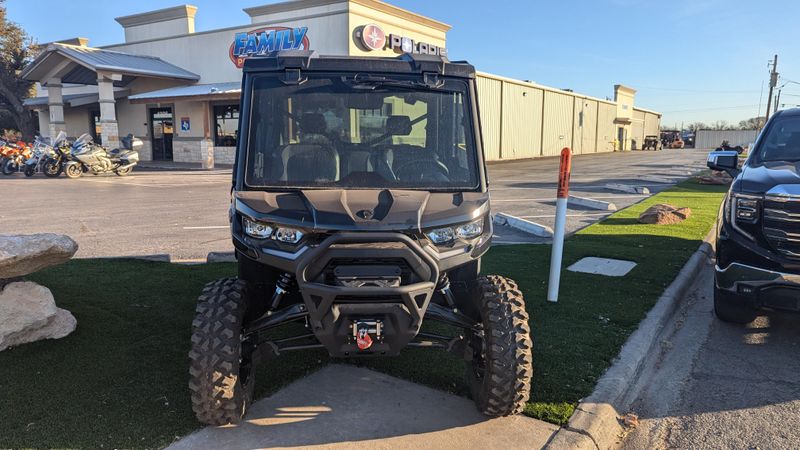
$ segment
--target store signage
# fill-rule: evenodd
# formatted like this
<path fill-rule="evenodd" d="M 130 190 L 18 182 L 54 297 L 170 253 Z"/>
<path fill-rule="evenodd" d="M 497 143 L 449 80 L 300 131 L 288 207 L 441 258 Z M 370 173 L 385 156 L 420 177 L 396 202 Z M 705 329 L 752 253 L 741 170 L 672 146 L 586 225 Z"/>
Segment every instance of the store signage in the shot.
<path fill-rule="evenodd" d="M 447 49 L 436 45 L 424 42 L 418 42 L 408 37 L 397 34 L 392 34 L 386 35 L 384 31 L 377 25 L 373 24 L 369 24 L 362 27 L 360 31 L 356 33 L 362 44 L 368 51 L 389 49 L 399 54 L 406 53 L 428 54 L 433 55 L 447 56 Z"/>
<path fill-rule="evenodd" d="M 285 27 L 266 27 L 246 32 L 236 33 L 229 49 L 229 56 L 233 63 L 239 68 L 243 67 L 245 59 L 250 56 L 265 55 L 272 52 L 284 50 L 309 50 L 309 40 L 307 35 L 308 27 L 291 28 Z"/>

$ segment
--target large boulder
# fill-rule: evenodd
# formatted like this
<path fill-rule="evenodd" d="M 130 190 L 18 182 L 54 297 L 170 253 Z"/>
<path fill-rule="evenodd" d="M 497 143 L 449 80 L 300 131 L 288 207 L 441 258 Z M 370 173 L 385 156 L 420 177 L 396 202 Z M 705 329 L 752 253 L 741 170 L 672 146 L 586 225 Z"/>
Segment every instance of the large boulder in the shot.
<path fill-rule="evenodd" d="M 687 207 L 680 208 L 667 204 L 656 204 L 649 208 L 640 215 L 638 221 L 645 224 L 655 224 L 659 225 L 680 223 L 691 216 L 691 209 Z"/>
<path fill-rule="evenodd" d="M 25 281 L 8 283 L 0 292 L 0 351 L 4 350 L 9 347 L 45 339 L 56 339 L 66 336 L 76 329 L 77 322 L 74 316 L 68 311 L 57 307 L 49 289 L 35 283 Z"/>
<path fill-rule="evenodd" d="M 0 235 L 0 280 L 20 277 L 30 274 L 47 267 L 64 263 L 74 255 L 78 249 L 77 243 L 68 236 L 48 233 L 28 235 Z"/>

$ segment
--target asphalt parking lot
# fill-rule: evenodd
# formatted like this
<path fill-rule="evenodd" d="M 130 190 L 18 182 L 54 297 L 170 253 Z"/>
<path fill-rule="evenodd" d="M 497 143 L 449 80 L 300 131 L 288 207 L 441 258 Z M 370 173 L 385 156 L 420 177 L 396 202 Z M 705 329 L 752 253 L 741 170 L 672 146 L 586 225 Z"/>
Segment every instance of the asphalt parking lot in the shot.
<path fill-rule="evenodd" d="M 209 252 L 232 251 L 227 222 L 230 190 L 230 170 L 200 171 L 187 170 L 155 171 L 136 169 L 129 177 L 105 176 L 85 176 L 75 180 L 62 177 L 52 180 L 39 175 L 27 179 L 21 174 L 0 177 L 0 187 L 7 200 L 6 207 L 0 210 L 0 234 L 50 232 L 68 234 L 79 243 L 78 257 L 169 254 L 174 262 L 204 259 Z M 610 191 L 604 188 L 606 183 L 614 183 L 647 186 L 654 194 L 704 167 L 706 150 L 685 149 L 654 152 L 633 152 L 577 156 L 573 159 L 571 194 L 612 202 L 620 209 L 644 199 L 646 195 Z M 493 211 L 506 213 L 549 226 L 553 226 L 558 158 L 540 159 L 489 164 Z M 567 233 L 571 233 L 613 213 L 571 205 L 568 211 Z M 543 240 L 503 227 L 495 227 L 495 243 L 543 242 Z M 658 182 L 642 180 L 647 175 L 659 177 Z"/>

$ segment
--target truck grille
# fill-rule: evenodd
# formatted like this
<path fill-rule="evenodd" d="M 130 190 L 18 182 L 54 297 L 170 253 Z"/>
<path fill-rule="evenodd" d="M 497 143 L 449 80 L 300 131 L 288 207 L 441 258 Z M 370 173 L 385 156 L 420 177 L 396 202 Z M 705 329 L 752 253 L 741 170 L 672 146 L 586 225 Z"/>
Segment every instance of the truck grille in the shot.
<path fill-rule="evenodd" d="M 775 196 L 767 195 L 764 202 L 763 219 L 763 230 L 765 238 L 774 249 L 788 258 L 800 259 L 800 197 L 792 196 Z"/>

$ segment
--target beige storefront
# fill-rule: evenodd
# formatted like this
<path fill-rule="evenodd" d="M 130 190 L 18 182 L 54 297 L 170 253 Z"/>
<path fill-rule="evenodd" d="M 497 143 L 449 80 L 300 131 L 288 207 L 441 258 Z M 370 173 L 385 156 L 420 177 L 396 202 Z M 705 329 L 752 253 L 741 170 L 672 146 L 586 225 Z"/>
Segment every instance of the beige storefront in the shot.
<path fill-rule="evenodd" d="M 321 55 L 396 56 L 406 51 L 446 55 L 448 25 L 377 0 L 299 0 L 243 9 L 250 18 L 250 25 L 197 32 L 193 22 L 198 8 L 184 5 L 115 19 L 125 29 L 125 43 L 97 48 L 89 47 L 86 39 L 80 38 L 50 44 L 22 75 L 39 83 L 37 97 L 26 100 L 29 107 L 38 112 L 41 134 L 50 135 L 64 129 L 71 138 L 90 131 L 105 145 L 115 146 L 120 137 L 130 133 L 143 139 L 142 159 L 201 163 L 205 166 L 232 163 L 237 135 L 242 58 L 278 50 L 312 50 Z M 626 150 L 644 138 L 633 133 L 648 126 L 635 127 L 636 121 L 660 121 L 660 114 L 642 110 L 618 120 L 621 109 L 618 103 L 483 73 L 478 83 L 487 156 L 490 160 L 547 156 L 564 145 L 580 146 L 582 152 L 615 150 L 618 127 L 625 129 Z M 634 112 L 632 95 L 623 97 L 629 109 Z M 615 113 L 604 113 L 604 109 L 613 109 Z"/>

